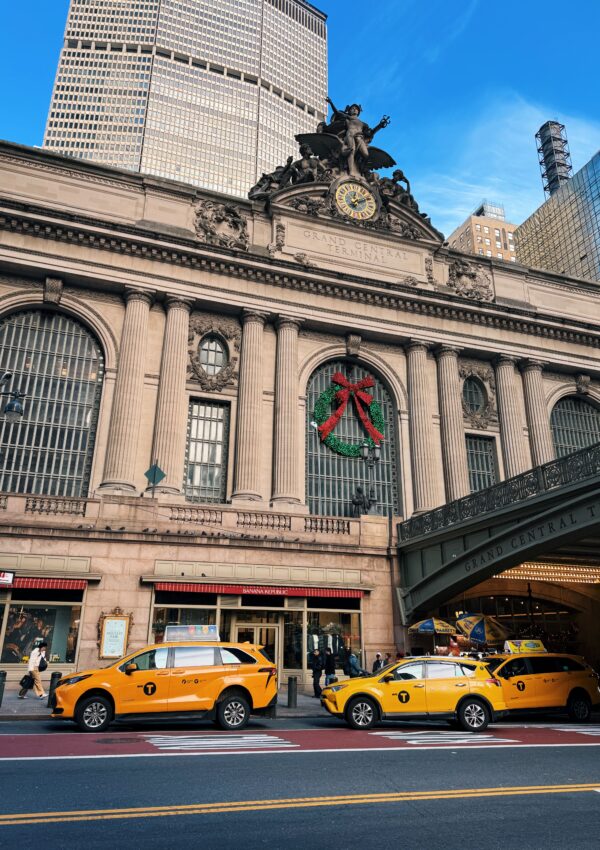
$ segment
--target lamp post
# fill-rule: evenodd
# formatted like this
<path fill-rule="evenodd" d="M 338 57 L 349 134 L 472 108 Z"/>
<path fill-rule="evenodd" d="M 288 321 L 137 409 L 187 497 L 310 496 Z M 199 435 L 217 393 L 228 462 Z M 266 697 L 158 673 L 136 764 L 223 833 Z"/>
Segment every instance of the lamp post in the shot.
<path fill-rule="evenodd" d="M 370 446 L 365 440 L 361 446 L 361 456 L 367 467 L 368 495 L 369 508 L 367 513 L 370 515 L 379 515 L 380 513 L 377 507 L 377 498 L 375 492 L 373 471 L 376 464 L 380 460 L 381 454 L 381 450 L 379 445 Z"/>
<path fill-rule="evenodd" d="M 19 422 L 24 414 L 24 410 L 22 401 L 27 395 L 17 390 L 0 391 L 0 396 L 10 396 L 10 400 L 6 404 L 3 409 L 3 414 L 6 420 L 10 423 Z M 12 372 L 6 371 L 0 377 L 0 387 L 4 386 L 12 377 Z"/>

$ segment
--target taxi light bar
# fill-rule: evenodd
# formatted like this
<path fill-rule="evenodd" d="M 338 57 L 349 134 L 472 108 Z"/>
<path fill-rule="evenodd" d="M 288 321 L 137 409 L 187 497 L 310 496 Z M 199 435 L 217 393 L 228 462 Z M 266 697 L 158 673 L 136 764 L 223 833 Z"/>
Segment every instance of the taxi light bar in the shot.
<path fill-rule="evenodd" d="M 204 641 L 208 642 L 215 641 L 220 641 L 219 632 L 216 625 L 180 625 L 174 624 L 165 626 L 163 641 Z"/>

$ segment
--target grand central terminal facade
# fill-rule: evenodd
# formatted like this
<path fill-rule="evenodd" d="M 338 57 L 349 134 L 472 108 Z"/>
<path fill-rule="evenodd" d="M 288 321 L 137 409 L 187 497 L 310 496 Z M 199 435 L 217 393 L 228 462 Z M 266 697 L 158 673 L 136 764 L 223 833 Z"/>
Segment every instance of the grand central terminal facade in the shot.
<path fill-rule="evenodd" d="M 282 675 L 309 680 L 308 653 L 330 646 L 342 665 L 350 646 L 369 667 L 376 652 L 417 649 L 406 631 L 412 617 L 477 609 L 501 617 L 517 633 L 533 623 L 566 647 L 598 660 L 594 626 L 600 612 L 599 562 L 586 561 L 575 549 L 471 578 L 470 585 L 404 608 L 398 527 L 600 441 L 600 284 L 452 251 L 416 203 L 401 172 L 388 179 L 348 161 L 345 169 L 311 137 L 291 171 L 281 167 L 261 180 L 246 202 L 175 183 L 7 143 L 0 143 L 0 353 L 5 392 L 22 404 L 24 415 L 0 420 L 0 665 L 16 680 L 35 640 L 48 639 L 54 670 L 104 665 L 116 653 L 161 640 L 167 625 L 216 625 L 223 639 L 260 642 L 273 654 Z"/>

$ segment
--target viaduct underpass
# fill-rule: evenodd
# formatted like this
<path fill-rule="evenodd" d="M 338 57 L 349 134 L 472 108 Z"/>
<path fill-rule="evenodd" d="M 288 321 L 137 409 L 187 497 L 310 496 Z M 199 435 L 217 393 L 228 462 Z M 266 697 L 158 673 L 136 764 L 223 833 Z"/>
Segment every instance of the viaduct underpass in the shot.
<path fill-rule="evenodd" d="M 398 596 L 403 623 L 407 624 L 419 615 L 489 578 L 526 561 L 550 559 L 596 566 L 600 565 L 600 442 L 589 447 L 419 516 L 398 525 L 400 573 Z"/>

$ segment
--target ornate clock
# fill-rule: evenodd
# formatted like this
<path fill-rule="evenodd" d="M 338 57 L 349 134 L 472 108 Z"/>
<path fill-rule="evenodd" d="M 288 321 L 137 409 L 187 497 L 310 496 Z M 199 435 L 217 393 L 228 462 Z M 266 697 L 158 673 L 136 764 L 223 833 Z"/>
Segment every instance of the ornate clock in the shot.
<path fill-rule="evenodd" d="M 346 181 L 337 187 L 335 194 L 335 199 L 338 210 L 346 216 L 352 219 L 361 221 L 373 218 L 376 214 L 378 209 L 378 205 L 374 195 L 369 189 L 360 183 L 352 181 Z"/>

